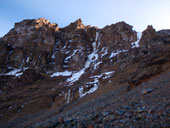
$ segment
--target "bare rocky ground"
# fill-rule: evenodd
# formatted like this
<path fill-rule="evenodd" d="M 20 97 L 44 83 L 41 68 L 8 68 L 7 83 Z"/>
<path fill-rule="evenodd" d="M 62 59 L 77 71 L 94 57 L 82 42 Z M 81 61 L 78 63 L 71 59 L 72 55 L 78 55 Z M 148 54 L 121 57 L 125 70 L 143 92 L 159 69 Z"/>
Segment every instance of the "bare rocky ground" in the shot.
<path fill-rule="evenodd" d="M 82 105 L 77 106 L 68 111 L 63 112 L 59 114 L 52 118 L 50 118 L 44 122 L 34 125 L 34 127 L 68 127 L 68 128 L 72 127 L 76 128 L 76 127 L 103 128 L 113 128 L 111 127 L 120 128 L 170 128 L 170 94 L 169 96 L 170 89 L 170 72 L 166 72 L 155 78 L 150 81 L 142 83 L 141 85 L 127 92 L 126 89 L 126 84 L 116 90 L 104 95 L 97 99 Z"/>
<path fill-rule="evenodd" d="M 87 128 L 85 127 L 92 128 L 133 128 L 170 128 L 170 94 L 169 96 L 170 88 L 170 72 L 168 71 L 148 81 L 143 83 L 137 87 L 127 92 L 127 85 L 122 85 L 118 88 L 108 93 L 103 95 L 96 99 L 91 101 L 84 104 L 78 105 L 78 102 L 81 102 L 82 99 L 69 105 L 64 107 L 62 111 L 58 114 L 52 117 L 51 117 L 54 113 L 48 113 L 48 119 L 42 121 L 33 125 L 28 127 L 35 128 L 61 128 Z M 26 125 L 28 122 L 28 117 L 23 120 L 19 120 L 15 122 L 12 122 L 7 125 L 1 125 L 2 128 L 13 127 L 27 127 Z M 70 106 L 75 106 L 71 108 Z"/>
<path fill-rule="evenodd" d="M 71 127 L 76 128 L 78 127 L 82 128 L 86 127 L 93 128 L 113 128 L 111 127 L 119 128 L 123 127 L 130 128 L 170 128 L 170 94 L 169 96 L 170 88 L 170 72 L 166 72 L 155 78 L 150 81 L 142 83 L 141 85 L 127 92 L 127 86 L 123 85 L 119 88 L 113 91 L 85 104 L 74 107 L 70 110 L 68 112 L 66 107 L 65 111 L 59 114 L 54 117 L 42 122 L 35 125 L 32 127 L 66 127 L 70 128 Z"/>

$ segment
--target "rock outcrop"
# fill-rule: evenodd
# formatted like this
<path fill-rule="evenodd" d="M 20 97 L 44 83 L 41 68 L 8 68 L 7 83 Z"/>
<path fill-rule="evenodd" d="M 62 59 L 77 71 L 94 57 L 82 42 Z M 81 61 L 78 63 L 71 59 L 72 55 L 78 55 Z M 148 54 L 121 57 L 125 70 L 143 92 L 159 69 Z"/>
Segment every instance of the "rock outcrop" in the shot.
<path fill-rule="evenodd" d="M 7 51 L 9 54 L 8 59 L 9 61 L 5 63 L 10 67 L 20 68 L 21 67 L 32 67 L 38 69 L 36 70 L 40 70 L 48 64 L 50 60 L 50 57 L 52 53 L 55 42 L 55 32 L 57 32 L 59 28 L 57 24 L 52 24 L 47 20 L 43 18 L 39 18 L 41 19 L 31 20 L 25 20 L 15 24 L 14 28 L 10 30 L 10 32 L 6 34 L 3 38 L 4 45 L 5 44 L 10 49 Z"/>
<path fill-rule="evenodd" d="M 113 50 L 118 50 L 127 49 L 125 50 L 132 48 L 131 43 L 136 41 L 137 39 L 136 35 L 138 34 L 136 32 L 132 30 L 133 27 L 129 25 L 124 22 L 120 22 L 118 23 L 110 25 L 112 26 L 107 26 L 103 28 L 101 33 L 102 33 L 101 41 L 106 45 L 110 45 L 107 47 L 112 47 Z"/>
<path fill-rule="evenodd" d="M 156 33 L 155 29 L 151 26 L 148 26 L 146 30 L 142 32 L 142 37 L 140 41 L 141 48 L 145 49 L 150 48 L 151 48 L 154 42 L 153 43 L 151 42 L 154 37 L 156 37 Z"/>

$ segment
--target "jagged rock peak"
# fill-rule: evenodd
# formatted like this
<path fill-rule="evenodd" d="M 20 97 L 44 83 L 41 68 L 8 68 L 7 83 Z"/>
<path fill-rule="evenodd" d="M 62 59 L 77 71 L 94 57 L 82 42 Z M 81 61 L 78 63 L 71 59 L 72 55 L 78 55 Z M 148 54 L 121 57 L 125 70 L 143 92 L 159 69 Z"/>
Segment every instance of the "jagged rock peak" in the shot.
<path fill-rule="evenodd" d="M 82 19 L 80 18 L 78 19 L 73 23 L 82 24 Z"/>
<path fill-rule="evenodd" d="M 133 31 L 132 26 L 124 22 L 117 22 L 119 23 L 112 24 L 109 26 L 104 27 L 102 30 L 102 35 L 101 39 L 105 42 L 108 42 L 110 44 L 114 44 L 116 49 L 117 46 L 118 48 L 121 43 L 122 43 L 122 46 L 120 46 L 121 47 L 126 45 L 128 44 L 127 48 L 128 46 L 130 49 L 131 45 L 130 43 L 135 42 L 136 40 L 136 33 L 137 32 Z"/>
<path fill-rule="evenodd" d="M 119 22 L 118 22 L 114 24 L 108 25 L 105 27 L 104 28 L 104 29 L 109 27 L 112 28 L 112 27 L 118 30 L 125 29 L 123 28 L 132 29 L 134 27 L 130 25 L 123 21 Z"/>
<path fill-rule="evenodd" d="M 131 28 L 134 27 L 130 25 L 123 21 L 122 21 L 120 22 L 115 23 L 115 26 L 122 27 L 127 26 Z"/>
<path fill-rule="evenodd" d="M 44 18 L 39 18 L 35 20 L 37 21 L 35 22 L 39 23 L 42 22 L 48 24 L 50 23 L 50 21 Z"/>
<path fill-rule="evenodd" d="M 143 33 L 148 32 L 155 33 L 156 32 L 152 25 L 148 25 L 147 28 Z"/>
<path fill-rule="evenodd" d="M 152 25 L 148 25 L 146 29 L 142 32 L 143 34 L 142 33 L 143 37 L 144 37 L 144 36 L 149 38 L 149 39 L 153 38 L 156 34 L 156 32 Z"/>
<path fill-rule="evenodd" d="M 14 45 L 12 46 L 23 48 L 28 48 L 30 47 L 35 48 L 34 51 L 37 51 L 35 49 L 43 50 L 42 49 L 46 50 L 44 51 L 49 51 L 52 49 L 53 45 L 55 42 L 55 32 L 59 30 L 59 28 L 57 24 L 50 23 L 50 21 L 44 18 L 40 18 L 36 19 L 27 19 L 22 21 L 15 24 L 14 28 L 9 31 L 3 38 L 3 41 L 7 44 Z M 36 45 L 35 44 L 39 46 L 35 47 L 31 47 L 34 45 Z M 48 46 L 45 46 L 46 44 Z M 39 48 L 37 47 L 40 46 Z M 43 44 L 44 46 L 42 46 Z"/>
<path fill-rule="evenodd" d="M 140 41 L 140 45 L 143 47 L 147 47 L 145 46 L 149 44 L 148 43 L 146 43 L 156 36 L 157 33 L 156 32 L 152 25 L 148 25 L 146 31 L 145 29 L 142 33 L 142 37 Z"/>
<path fill-rule="evenodd" d="M 67 27 L 64 28 L 66 28 L 69 29 L 67 28 L 74 29 L 84 29 L 85 27 L 85 26 L 82 21 L 80 17 L 79 19 L 78 19 L 74 22 L 70 23 Z"/>
<path fill-rule="evenodd" d="M 36 29 L 40 29 L 39 28 L 46 25 L 47 26 L 51 28 L 56 28 L 54 29 L 58 30 L 58 25 L 54 23 L 50 23 L 50 21 L 44 18 L 40 18 L 36 19 L 27 19 L 17 23 L 16 22 L 14 28 L 17 28 L 27 26 L 33 26 L 31 25 L 35 26 Z"/>

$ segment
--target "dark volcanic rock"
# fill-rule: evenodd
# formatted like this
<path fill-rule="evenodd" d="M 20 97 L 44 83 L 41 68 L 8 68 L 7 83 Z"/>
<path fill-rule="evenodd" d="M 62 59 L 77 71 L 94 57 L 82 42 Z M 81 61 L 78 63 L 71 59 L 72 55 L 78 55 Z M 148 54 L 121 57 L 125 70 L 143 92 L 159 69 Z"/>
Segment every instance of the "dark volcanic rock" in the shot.
<path fill-rule="evenodd" d="M 35 70 L 31 69 L 26 69 L 23 73 L 23 74 L 19 79 L 19 81 L 23 83 L 24 84 L 30 84 L 38 80 L 43 79 L 45 78 L 41 75 L 41 74 L 36 72 Z"/>

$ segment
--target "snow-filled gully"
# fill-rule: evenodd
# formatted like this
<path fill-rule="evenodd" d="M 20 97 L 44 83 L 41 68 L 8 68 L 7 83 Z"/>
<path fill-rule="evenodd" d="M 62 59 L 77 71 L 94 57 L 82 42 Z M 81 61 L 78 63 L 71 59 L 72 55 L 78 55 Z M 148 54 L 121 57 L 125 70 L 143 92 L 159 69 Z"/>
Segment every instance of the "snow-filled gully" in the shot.
<path fill-rule="evenodd" d="M 142 36 L 142 33 L 141 32 L 137 32 L 137 41 L 136 41 L 132 43 L 130 44 L 132 44 L 132 48 L 139 47 L 140 47 L 139 43 Z"/>
<path fill-rule="evenodd" d="M 67 76 L 70 78 L 67 78 L 66 82 L 68 83 L 67 86 L 71 86 L 72 85 L 81 78 L 81 77 L 85 72 L 86 69 L 90 68 L 90 65 L 93 64 L 93 70 L 96 70 L 98 66 L 98 65 L 102 63 L 102 61 L 98 61 L 99 57 L 98 53 L 99 53 L 100 40 L 99 42 L 100 35 L 99 32 L 96 32 L 95 43 L 94 41 L 92 45 L 93 47 L 93 51 L 87 56 L 88 58 L 85 64 L 83 69 L 82 69 L 77 72 L 73 71 L 69 71 L 65 70 L 64 72 L 56 72 L 51 75 L 51 77 L 58 76 Z M 79 97 L 81 98 L 88 94 L 90 94 L 96 91 L 98 88 L 100 84 L 99 78 L 100 79 L 107 79 L 111 77 L 113 75 L 114 71 L 110 71 L 110 72 L 101 73 L 100 75 L 92 76 L 89 78 L 93 81 L 88 82 L 84 85 L 82 85 L 80 86 L 78 92 L 79 90 Z M 123 52 L 127 52 L 129 50 L 116 50 L 111 53 L 109 57 L 110 59 L 114 57 Z M 72 94 L 70 89 L 66 92 L 65 93 L 65 99 L 67 102 L 68 103 L 72 100 L 71 96 Z M 139 47 L 139 43 L 141 36 L 141 35 L 139 32 L 137 35 L 138 40 L 136 42 L 132 43 L 132 48 L 137 47 Z M 102 58 L 109 53 L 107 48 L 102 48 L 101 53 L 102 51 L 101 58 Z M 67 60 L 74 56 L 77 51 L 78 50 L 75 50 L 72 55 L 66 58 L 66 60 Z M 89 87 L 90 85 L 92 88 L 85 92 L 84 91 L 85 88 Z"/>
<path fill-rule="evenodd" d="M 90 65 L 96 61 L 97 59 L 98 61 L 98 54 L 97 54 L 100 43 L 99 41 L 97 46 L 97 42 L 99 38 L 99 34 L 100 33 L 96 32 L 96 36 L 95 41 L 92 45 L 93 46 L 93 50 L 91 54 L 89 56 L 88 54 L 88 59 L 85 64 L 84 68 L 77 72 L 73 71 L 67 71 L 67 70 L 63 72 L 56 72 L 51 75 L 51 77 L 58 76 L 71 76 L 71 77 L 67 79 L 67 82 L 69 83 L 68 87 L 69 86 L 73 85 L 74 82 L 80 79 L 80 78 L 84 73 L 86 69 L 90 67 Z M 76 51 L 77 50 L 75 50 L 73 55 L 71 56 L 75 56 L 74 55 Z M 96 67 L 95 65 L 94 67 Z"/>
<path fill-rule="evenodd" d="M 100 45 L 99 38 L 100 35 L 99 32 L 96 32 L 95 42 L 93 42 L 92 47 L 93 45 L 93 49 L 92 53 L 87 56 L 88 58 L 88 59 L 85 64 L 84 68 L 77 72 L 73 71 L 67 71 L 67 70 L 63 72 L 56 72 L 51 75 L 51 77 L 58 76 L 72 76 L 70 77 L 66 80 L 68 83 L 67 87 L 68 86 L 74 85 L 72 84 L 77 81 L 78 81 L 83 74 L 84 74 L 86 69 L 89 68 L 92 63 L 94 64 L 94 71 L 101 62 L 95 63 L 98 59 L 98 49 Z M 92 84 L 95 86 L 92 88 L 87 92 L 83 93 L 83 89 L 82 92 L 80 87 L 79 90 L 80 97 L 86 96 L 84 95 L 89 94 L 97 90 L 99 83 L 99 77 L 94 78 L 95 80 L 95 81 L 87 83 L 88 84 Z M 70 96 L 70 91 L 71 93 L 70 89 L 66 94 L 65 92 L 65 101 L 66 99 L 68 104 L 69 103 L 71 99 Z M 73 54 L 70 58 L 67 59 L 69 59 L 73 56 L 74 56 L 77 51 L 75 50 Z M 82 94 L 80 93 L 81 91 L 82 93 Z"/>

